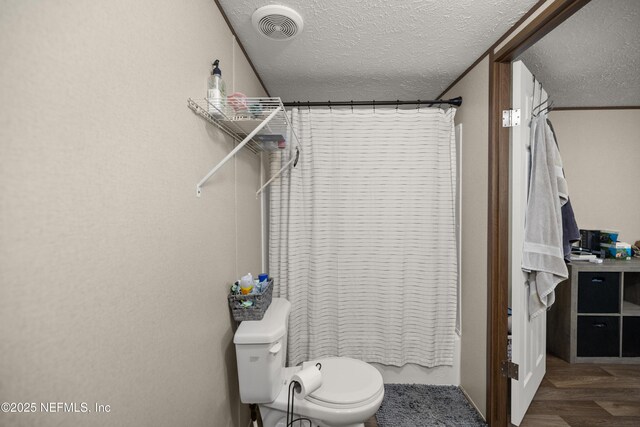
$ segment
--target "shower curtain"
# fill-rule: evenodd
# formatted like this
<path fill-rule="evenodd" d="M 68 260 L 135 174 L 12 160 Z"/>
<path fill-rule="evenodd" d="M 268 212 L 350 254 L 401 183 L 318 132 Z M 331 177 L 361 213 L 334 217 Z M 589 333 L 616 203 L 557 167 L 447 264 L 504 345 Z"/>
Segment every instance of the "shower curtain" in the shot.
<path fill-rule="evenodd" d="M 288 355 L 290 365 L 322 357 L 344 356 L 396 366 L 412 363 L 429 367 L 452 364 L 456 315 L 457 261 L 455 221 L 456 173 L 454 109 L 425 108 L 409 110 L 386 109 L 348 110 L 293 109 L 291 118 L 302 147 L 299 164 L 271 186 L 269 201 L 269 268 L 276 281 L 275 293 L 293 304 L 289 322 Z M 289 151 L 271 155 L 271 169 L 276 172 L 294 153 Z"/>

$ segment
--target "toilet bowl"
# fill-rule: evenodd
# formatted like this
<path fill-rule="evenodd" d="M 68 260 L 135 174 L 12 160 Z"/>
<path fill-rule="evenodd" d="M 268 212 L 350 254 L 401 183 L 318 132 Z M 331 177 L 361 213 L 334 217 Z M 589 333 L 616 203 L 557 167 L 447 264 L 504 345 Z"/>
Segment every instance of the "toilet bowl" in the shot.
<path fill-rule="evenodd" d="M 284 368 L 286 352 L 286 327 L 291 304 L 284 299 L 274 298 L 263 319 L 259 321 L 243 321 L 233 337 L 236 348 L 241 399 L 243 403 L 254 403 L 259 405 L 264 427 L 286 427 L 286 422 L 289 385 L 294 374 L 303 368 L 302 366 Z M 383 379 L 378 370 L 363 361 L 344 357 L 330 357 L 307 362 L 302 365 L 321 363 L 322 385 L 303 399 L 294 397 L 294 418 L 308 418 L 314 427 L 362 427 L 367 419 L 374 415 L 380 406 L 384 395 Z"/>
<path fill-rule="evenodd" d="M 294 410 L 297 417 L 310 418 L 314 427 L 318 425 L 330 427 L 355 426 L 362 426 L 364 421 L 374 415 L 380 406 L 384 395 L 384 388 L 381 374 L 373 367 L 366 363 L 355 359 L 338 357 L 313 360 L 322 365 L 322 386 L 317 390 L 311 393 L 304 399 L 294 398 Z M 290 379 L 301 367 L 286 368 L 285 372 L 286 380 L 277 398 L 272 402 L 260 405 L 260 409 L 265 427 L 281 427 L 279 423 L 284 427 L 286 420 L 287 401 L 289 384 Z"/>

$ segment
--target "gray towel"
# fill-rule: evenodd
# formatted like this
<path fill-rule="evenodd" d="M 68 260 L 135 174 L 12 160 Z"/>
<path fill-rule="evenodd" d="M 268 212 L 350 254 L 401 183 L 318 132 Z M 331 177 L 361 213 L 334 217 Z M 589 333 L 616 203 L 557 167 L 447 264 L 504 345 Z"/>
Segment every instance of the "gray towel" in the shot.
<path fill-rule="evenodd" d="M 581 236 L 574 214 L 570 199 L 567 199 L 567 201 L 562 207 L 563 240 L 563 248 L 565 260 L 568 261 L 571 253 L 571 244 L 580 240 Z M 547 123 L 553 135 L 556 146 L 559 148 L 557 136 L 550 120 L 547 118 Z"/>
<path fill-rule="evenodd" d="M 528 280 L 530 286 L 529 309 L 530 318 L 542 313 L 553 304 L 555 299 L 554 290 L 556 285 L 568 277 L 568 272 L 564 259 L 561 209 L 568 199 L 568 190 L 563 171 L 560 155 L 551 130 L 546 121 L 546 115 L 543 114 L 532 120 L 532 142 L 531 169 L 528 200 L 525 218 L 525 235 L 523 249 L 522 269 L 529 273 Z"/>
<path fill-rule="evenodd" d="M 565 260 L 568 261 L 571 251 L 572 243 L 579 241 L 581 236 L 579 230 L 571 203 L 570 198 L 562 207 L 563 238 L 563 249 Z"/>

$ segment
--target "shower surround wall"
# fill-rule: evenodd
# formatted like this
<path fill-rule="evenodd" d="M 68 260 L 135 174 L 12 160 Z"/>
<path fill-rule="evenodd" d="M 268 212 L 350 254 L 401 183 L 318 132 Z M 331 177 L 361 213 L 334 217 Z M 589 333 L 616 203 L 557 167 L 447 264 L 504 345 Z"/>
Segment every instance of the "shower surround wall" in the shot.
<path fill-rule="evenodd" d="M 186 108 L 186 97 L 204 97 L 211 61 L 218 57 L 229 89 L 264 97 L 264 92 L 213 1 L 186 1 L 29 2 L 19 0 L 2 2 L 0 17 L 0 113 L 0 402 L 69 402 L 110 405 L 110 413 L 72 413 L 0 414 L 0 425 L 247 426 L 247 409 L 239 403 L 233 336 L 234 330 L 225 299 L 228 284 L 242 273 L 260 271 L 260 206 L 254 194 L 259 185 L 259 157 L 243 151 L 208 182 L 200 199 L 195 197 L 195 183 L 233 147 L 233 142 Z"/>

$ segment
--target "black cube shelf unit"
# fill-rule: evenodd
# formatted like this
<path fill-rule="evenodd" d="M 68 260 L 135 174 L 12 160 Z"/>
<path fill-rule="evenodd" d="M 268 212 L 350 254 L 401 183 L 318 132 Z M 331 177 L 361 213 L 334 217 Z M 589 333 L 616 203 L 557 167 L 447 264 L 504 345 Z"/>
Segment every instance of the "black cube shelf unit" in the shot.
<path fill-rule="evenodd" d="M 578 262 L 569 265 L 570 278 L 556 287 L 556 302 L 547 313 L 547 350 L 571 363 L 640 363 L 640 259 L 634 258 L 630 260 L 606 260 L 601 264 Z"/>

